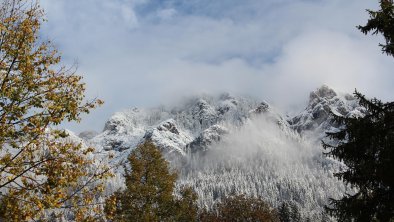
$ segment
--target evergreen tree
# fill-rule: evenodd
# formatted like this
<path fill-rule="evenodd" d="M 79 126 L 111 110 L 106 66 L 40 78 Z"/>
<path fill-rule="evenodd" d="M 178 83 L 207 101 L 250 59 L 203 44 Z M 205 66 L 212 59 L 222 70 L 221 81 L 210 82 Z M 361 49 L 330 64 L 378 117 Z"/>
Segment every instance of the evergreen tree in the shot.
<path fill-rule="evenodd" d="M 293 203 L 289 206 L 291 206 L 291 217 L 293 222 L 299 222 L 303 221 L 301 219 L 301 215 L 299 211 L 299 209 L 296 204 Z"/>
<path fill-rule="evenodd" d="M 323 143 L 324 148 L 329 151 L 325 154 L 339 160 L 346 165 L 346 170 L 333 174 L 357 190 L 355 193 L 349 193 L 340 200 L 330 199 L 330 206 L 326 208 L 330 214 L 337 217 L 341 221 L 389 221 L 394 220 L 394 115 L 394 103 L 384 103 L 376 99 L 369 100 L 356 91 L 355 96 L 359 100 L 359 104 L 367 110 L 367 114 L 363 117 L 356 118 L 352 117 L 335 116 L 336 121 L 344 127 L 337 132 L 330 132 L 326 134 L 331 140 Z"/>
<path fill-rule="evenodd" d="M 367 100 L 365 96 L 356 91 L 355 96 L 359 100 L 359 104 L 367 110 L 367 114 L 363 117 L 356 118 L 352 117 L 346 117 L 333 115 L 338 123 L 345 126 L 337 132 L 328 132 L 327 137 L 332 141 L 328 143 L 323 142 L 323 147 L 328 150 L 327 155 L 335 158 L 341 161 L 346 165 L 346 169 L 333 175 L 343 180 L 347 184 L 356 189 L 356 193 L 346 194 L 341 200 L 330 199 L 330 206 L 326 207 L 331 216 L 335 216 L 341 221 L 390 221 L 394 220 L 394 113 L 394 102 L 384 103 L 377 99 Z M 382 51 L 394 57 L 394 7 L 393 0 L 380 0 L 380 10 L 377 11 L 367 10 L 370 15 L 370 18 L 365 26 L 358 26 L 361 32 L 367 34 L 372 31 L 375 34 L 381 33 L 386 40 L 386 44 L 380 44 Z"/>
<path fill-rule="evenodd" d="M 384 44 L 380 44 L 383 52 L 389 55 L 394 56 L 394 7 L 393 0 L 380 0 L 380 10 L 377 11 L 367 10 L 370 16 L 370 18 L 365 26 L 358 26 L 358 29 L 365 34 L 372 32 L 374 35 L 379 33 L 383 35 L 385 39 L 386 43 Z"/>
<path fill-rule="evenodd" d="M 290 222 L 291 220 L 291 210 L 288 203 L 284 202 L 280 207 L 278 213 L 279 211 L 279 217 L 281 222 Z"/>
<path fill-rule="evenodd" d="M 168 163 L 163 157 L 161 153 L 153 143 L 149 142 L 145 142 L 132 151 L 128 159 L 130 167 L 125 167 L 125 177 L 126 189 L 115 193 L 112 197 L 107 200 L 106 211 L 108 218 L 116 221 L 195 221 L 197 216 L 196 195 L 189 187 L 181 190 L 179 198 L 175 197 L 174 192 L 175 184 L 177 177 L 176 173 L 170 172 Z"/>
<path fill-rule="evenodd" d="M 278 211 L 280 220 L 282 222 L 301 222 L 301 215 L 298 208 L 296 204 L 293 203 L 283 202 Z"/>

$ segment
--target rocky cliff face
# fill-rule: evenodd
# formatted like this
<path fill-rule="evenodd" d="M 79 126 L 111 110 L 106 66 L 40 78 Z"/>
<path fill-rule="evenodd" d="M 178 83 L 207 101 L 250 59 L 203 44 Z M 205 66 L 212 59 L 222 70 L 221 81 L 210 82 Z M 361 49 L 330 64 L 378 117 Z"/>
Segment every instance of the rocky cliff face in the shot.
<path fill-rule="evenodd" d="M 306 219 L 320 220 L 323 207 L 330 197 L 339 197 L 348 189 L 331 175 L 342 167 L 340 163 L 323 156 L 319 141 L 324 136 L 324 132 L 335 130 L 339 127 L 330 116 L 330 112 L 345 116 L 363 116 L 365 110 L 358 106 L 356 99 L 349 94 L 339 94 L 325 85 L 310 93 L 308 106 L 299 114 L 290 118 L 285 118 L 266 102 L 224 94 L 217 96 L 204 95 L 187 100 L 174 107 L 161 107 L 149 109 L 141 109 L 135 108 L 116 113 L 108 120 L 103 131 L 89 140 L 87 136 L 84 140 L 105 152 L 115 153 L 115 162 L 124 160 L 130 151 L 140 143 L 149 139 L 155 143 L 180 172 L 178 186 L 187 185 L 193 187 L 199 197 L 199 205 L 208 207 L 225 195 L 237 193 L 263 197 L 273 205 L 278 206 L 285 201 L 295 203 Z M 112 181 L 111 187 L 119 187 L 122 180 L 119 175 L 117 181 Z"/>
<path fill-rule="evenodd" d="M 97 135 L 93 133 L 83 133 L 82 137 L 107 150 L 123 151 L 134 147 L 146 139 L 150 139 L 166 152 L 174 152 L 184 156 L 190 149 L 194 152 L 207 149 L 209 145 L 219 141 L 223 135 L 228 134 L 228 128 L 241 126 L 247 121 L 261 115 L 278 124 L 282 130 L 290 134 L 298 133 L 307 137 L 311 132 L 320 134 L 315 136 L 318 141 L 324 136 L 324 132 L 334 130 L 339 127 L 330 114 L 331 112 L 337 115 L 346 116 L 361 116 L 365 115 L 365 109 L 359 106 L 357 100 L 350 94 L 338 93 L 327 86 L 323 86 L 310 93 L 308 106 L 295 117 L 285 118 L 267 103 L 254 100 L 250 98 L 235 97 L 228 94 L 223 94 L 219 96 L 202 96 L 190 99 L 175 107 L 163 107 L 148 109 L 135 108 L 116 113 L 106 122 L 103 132 Z"/>
<path fill-rule="evenodd" d="M 238 127 L 243 125 L 246 120 L 258 115 L 267 115 L 279 124 L 281 124 L 288 128 L 287 122 L 266 103 L 253 100 L 249 98 L 233 97 L 228 94 L 223 94 L 219 96 L 203 96 L 188 100 L 176 107 L 165 107 L 150 109 L 141 109 L 135 108 L 114 114 L 106 123 L 103 132 L 91 139 L 91 142 L 107 151 L 112 150 L 120 152 L 133 148 L 138 144 L 148 139 L 152 141 L 166 153 L 173 152 L 183 156 L 189 151 L 196 152 L 200 150 L 206 150 L 208 146 L 220 140 L 222 136 L 228 133 L 227 127 Z"/>
<path fill-rule="evenodd" d="M 302 134 L 307 135 L 313 132 L 318 134 L 314 136 L 319 140 L 324 136 L 324 132 L 330 131 L 334 131 L 340 127 L 334 120 L 330 112 L 340 116 L 350 117 L 348 116 L 359 117 L 365 115 L 365 109 L 359 106 L 355 97 L 350 94 L 338 93 L 324 84 L 323 86 L 310 93 L 308 106 L 306 107 L 304 111 L 289 120 L 292 129 Z"/>

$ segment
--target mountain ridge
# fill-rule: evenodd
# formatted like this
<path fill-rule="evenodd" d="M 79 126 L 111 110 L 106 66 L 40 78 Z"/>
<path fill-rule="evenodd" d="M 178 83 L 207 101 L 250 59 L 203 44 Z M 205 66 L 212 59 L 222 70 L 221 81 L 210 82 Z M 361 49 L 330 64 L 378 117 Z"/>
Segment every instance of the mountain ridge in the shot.
<path fill-rule="evenodd" d="M 191 98 L 178 107 L 165 108 L 164 106 L 149 109 L 139 108 L 133 108 L 116 113 L 106 122 L 102 133 L 82 132 L 81 135 L 88 141 L 107 150 L 123 151 L 136 146 L 145 139 L 150 139 L 160 147 L 169 151 L 173 149 L 180 154 L 185 155 L 187 147 L 195 147 L 200 141 L 210 145 L 211 141 L 207 140 L 209 136 L 215 134 L 212 139 L 219 140 L 226 130 L 226 125 L 240 126 L 248 119 L 257 115 L 265 115 L 278 123 L 282 129 L 291 134 L 295 132 L 305 136 L 314 131 L 319 131 L 320 135 L 316 136 L 319 140 L 324 136 L 324 132 L 334 130 L 339 127 L 330 116 L 330 112 L 344 116 L 361 116 L 365 115 L 365 109 L 359 106 L 355 98 L 351 94 L 339 93 L 324 85 L 310 93 L 308 105 L 303 111 L 293 117 L 284 117 L 265 101 L 260 101 L 249 98 L 231 96 L 228 92 L 216 96 L 207 96 Z"/>
<path fill-rule="evenodd" d="M 178 188 L 184 185 L 190 186 L 198 193 L 200 206 L 209 207 L 223 196 L 242 193 L 253 196 L 260 196 L 276 207 L 285 202 L 294 203 L 300 210 L 304 219 L 321 220 L 324 205 L 330 197 L 338 197 L 352 190 L 333 177 L 333 173 L 344 167 L 340 162 L 323 156 L 320 142 L 326 131 L 338 130 L 341 126 L 335 124 L 330 112 L 345 116 L 362 116 L 365 112 L 357 103 L 356 99 L 349 94 L 338 93 L 324 85 L 310 93 L 309 102 L 303 111 L 292 117 L 285 118 L 266 102 L 244 97 L 238 97 L 226 93 L 216 96 L 205 95 L 201 97 L 195 97 L 173 107 L 159 107 L 148 109 L 133 108 L 122 112 L 117 112 L 106 122 L 103 132 L 86 141 L 104 152 L 110 152 L 115 154 L 114 164 L 125 160 L 129 152 L 139 144 L 148 139 L 156 144 L 180 175 L 177 184 Z M 122 186 L 121 177 L 122 169 L 116 172 L 117 180 L 110 182 L 112 189 Z"/>

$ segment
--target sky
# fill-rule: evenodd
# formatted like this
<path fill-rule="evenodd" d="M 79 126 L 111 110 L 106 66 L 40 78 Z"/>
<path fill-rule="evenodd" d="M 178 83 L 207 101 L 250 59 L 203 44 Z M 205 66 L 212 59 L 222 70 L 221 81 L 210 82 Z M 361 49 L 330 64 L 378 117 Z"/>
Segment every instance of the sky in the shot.
<path fill-rule="evenodd" d="M 77 132 L 88 130 L 101 131 L 106 121 L 114 112 L 133 107 L 148 107 L 172 103 L 185 96 L 201 93 L 213 93 L 228 92 L 236 94 L 247 95 L 269 102 L 284 113 L 294 113 L 301 110 L 307 103 L 309 93 L 323 84 L 327 85 L 339 91 L 352 93 L 355 88 L 370 97 L 376 97 L 386 101 L 394 100 L 394 59 L 383 54 L 377 44 L 384 41 L 380 36 L 366 36 L 357 30 L 356 26 L 365 24 L 368 18 L 365 9 L 378 9 L 378 1 L 362 0 L 167 0 L 40 0 L 48 21 L 44 23 L 41 32 L 41 37 L 52 41 L 62 54 L 64 65 L 78 64 L 78 74 L 82 75 L 87 87 L 87 99 L 98 98 L 105 100 L 105 104 L 84 117 L 81 123 L 67 123 L 62 126 Z"/>

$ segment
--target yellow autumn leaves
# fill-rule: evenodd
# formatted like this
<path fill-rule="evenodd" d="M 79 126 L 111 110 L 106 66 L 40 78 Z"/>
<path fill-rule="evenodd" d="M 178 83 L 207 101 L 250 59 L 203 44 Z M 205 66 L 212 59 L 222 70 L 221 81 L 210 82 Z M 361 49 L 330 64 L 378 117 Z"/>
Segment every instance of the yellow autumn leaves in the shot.
<path fill-rule="evenodd" d="M 52 220 L 70 217 L 76 221 L 93 221 L 102 216 L 103 207 L 102 202 L 99 198 L 104 191 L 104 180 L 111 176 L 109 168 L 93 159 L 90 155 L 96 150 L 66 139 L 67 135 L 64 131 L 52 129 L 56 125 L 64 121 L 79 121 L 81 113 L 87 113 L 91 109 L 103 103 L 99 100 L 84 102 L 85 85 L 81 82 L 81 77 L 65 67 L 59 66 L 62 58 L 49 42 L 41 42 L 38 35 L 43 18 L 43 12 L 37 2 L 33 0 L 3 0 L 0 4 L 0 218 L 7 221 Z"/>

